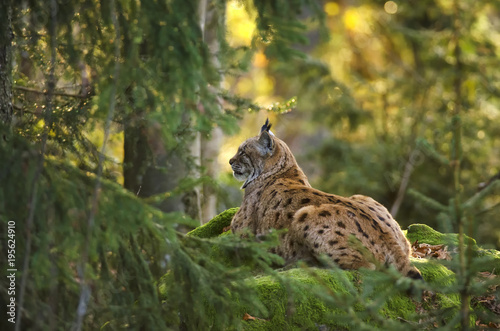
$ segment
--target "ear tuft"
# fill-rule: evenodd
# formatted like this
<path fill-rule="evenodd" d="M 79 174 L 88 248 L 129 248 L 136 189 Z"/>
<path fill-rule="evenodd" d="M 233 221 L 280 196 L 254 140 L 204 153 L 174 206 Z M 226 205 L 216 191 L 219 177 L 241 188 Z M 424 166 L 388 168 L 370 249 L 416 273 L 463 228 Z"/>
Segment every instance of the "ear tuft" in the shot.
<path fill-rule="evenodd" d="M 265 131 L 270 132 L 270 127 L 271 129 L 272 124 L 269 123 L 269 119 L 267 118 L 265 123 L 261 128 L 261 129 L 260 133 L 267 132 Z"/>

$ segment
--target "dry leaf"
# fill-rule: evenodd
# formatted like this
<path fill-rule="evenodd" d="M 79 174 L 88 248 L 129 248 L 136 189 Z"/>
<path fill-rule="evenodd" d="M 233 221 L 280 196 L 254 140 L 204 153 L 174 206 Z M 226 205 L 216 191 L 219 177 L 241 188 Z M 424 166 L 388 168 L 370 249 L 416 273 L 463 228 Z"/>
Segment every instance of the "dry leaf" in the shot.
<path fill-rule="evenodd" d="M 248 320 L 255 320 L 256 318 L 252 316 L 247 313 L 245 313 L 243 317 L 243 320 L 247 321 Z"/>
<path fill-rule="evenodd" d="M 448 251 L 448 247 L 442 244 L 438 245 L 432 245 L 424 243 L 418 243 L 417 239 L 412 245 L 412 256 L 417 258 L 434 257 L 440 259 L 451 260 L 451 256 Z"/>
<path fill-rule="evenodd" d="M 476 320 L 475 325 L 479 327 L 479 330 L 494 329 L 500 329 L 500 323 L 489 322 L 488 324 L 483 323 L 481 320 Z"/>
<path fill-rule="evenodd" d="M 500 316 L 500 300 L 497 299 L 497 295 L 492 293 L 496 291 L 499 285 L 493 285 L 489 287 L 489 291 L 484 295 L 476 297 L 473 297 L 471 301 L 473 305 L 480 305 L 486 308 L 495 314 Z M 487 328 L 500 329 L 500 323 L 489 322 L 477 320 L 476 325 L 480 326 L 482 330 Z M 499 277 L 491 272 L 479 272 L 477 275 L 480 281 L 490 280 Z"/>
<path fill-rule="evenodd" d="M 497 276 L 496 275 L 490 272 L 486 271 L 482 272 L 480 272 L 479 271 L 478 276 L 483 277 L 481 278 L 493 279 Z"/>

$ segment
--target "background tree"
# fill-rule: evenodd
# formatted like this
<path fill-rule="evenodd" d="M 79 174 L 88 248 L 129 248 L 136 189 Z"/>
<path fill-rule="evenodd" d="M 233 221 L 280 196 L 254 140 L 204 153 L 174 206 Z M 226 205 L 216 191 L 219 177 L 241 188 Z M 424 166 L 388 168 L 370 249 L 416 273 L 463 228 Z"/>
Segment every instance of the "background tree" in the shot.
<path fill-rule="evenodd" d="M 11 51 L 12 36 L 11 24 L 12 14 L 11 1 L 4 1 L 0 6 L 1 15 L 0 31 L 1 32 L 0 39 L 0 96 L 0 121 L 4 124 L 10 125 L 12 115 L 12 68 L 12 49 Z"/>

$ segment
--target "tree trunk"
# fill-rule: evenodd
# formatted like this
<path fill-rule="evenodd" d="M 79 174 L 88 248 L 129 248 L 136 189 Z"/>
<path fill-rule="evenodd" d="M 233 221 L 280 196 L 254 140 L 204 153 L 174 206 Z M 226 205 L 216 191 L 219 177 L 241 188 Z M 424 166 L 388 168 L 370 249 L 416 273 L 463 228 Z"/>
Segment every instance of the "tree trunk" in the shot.
<path fill-rule="evenodd" d="M 186 176 L 187 174 L 179 151 L 174 150 L 170 151 L 166 151 L 161 140 L 160 128 L 153 125 L 146 126 L 144 119 L 145 113 L 139 113 L 134 116 L 125 127 L 124 134 L 124 187 L 140 197 L 147 197 L 171 191 L 177 187 L 180 179 Z M 181 197 L 175 196 L 163 199 L 157 206 L 161 210 L 166 212 L 179 211 L 185 212 Z"/>
<path fill-rule="evenodd" d="M 161 141 L 160 127 L 144 123 L 144 114 L 136 114 L 134 118 L 130 118 L 125 128 L 124 151 L 124 187 L 140 197 L 147 197 L 171 191 L 177 187 L 181 179 L 187 177 L 200 178 L 199 166 L 206 169 L 208 177 L 216 178 L 218 172 L 217 157 L 221 145 L 222 131 L 218 128 L 214 129 L 209 139 L 202 138 L 200 133 L 196 133 L 190 143 L 190 148 L 186 150 L 182 147 L 171 150 L 165 150 Z M 206 222 L 216 215 L 217 195 L 212 185 L 207 184 L 202 187 L 196 187 L 182 196 L 166 197 L 157 207 L 166 212 L 175 211 L 182 211 L 194 219 Z M 200 2 L 199 9 L 200 27 L 204 35 L 204 41 L 209 46 L 212 63 L 219 68 L 217 56 L 219 49 L 217 38 L 217 30 L 221 25 L 219 20 L 225 17 L 218 13 L 223 11 L 212 1 L 205 0 Z M 187 169 L 185 161 L 187 152 L 194 163 L 194 168 Z M 187 115 L 184 121 L 187 127 L 192 119 Z"/>
<path fill-rule="evenodd" d="M 11 26 L 12 16 L 12 8 L 11 1 L 7 0 L 0 1 L 0 122 L 9 126 L 12 120 L 13 113 L 12 94 L 12 43 L 13 35 Z M 3 137 L 6 138 L 5 133 L 2 133 Z"/>
<path fill-rule="evenodd" d="M 219 171 L 219 167 L 217 159 L 222 141 L 222 130 L 219 128 L 215 128 L 212 133 L 211 137 L 208 139 L 202 139 L 201 144 L 201 159 L 202 165 L 206 170 L 206 175 L 213 179 L 217 178 Z M 206 184 L 203 186 L 202 205 L 203 224 L 207 222 L 217 214 L 217 194 L 212 184 Z"/>
<path fill-rule="evenodd" d="M 204 41 L 208 46 L 210 51 L 212 64 L 217 68 L 221 67 L 220 66 L 218 55 L 220 47 L 217 37 L 218 29 L 225 26 L 225 8 L 217 8 L 216 2 L 209 2 L 204 10 L 199 11 L 205 14 L 201 24 L 204 35 Z M 206 175 L 214 179 L 218 176 L 219 169 L 217 157 L 222 143 L 222 130 L 217 127 L 213 129 L 210 138 L 202 138 L 200 146 L 201 148 L 200 154 L 202 167 L 206 169 Z M 212 184 L 206 184 L 203 186 L 201 203 L 202 213 L 202 223 L 207 222 L 217 214 L 217 194 Z M 220 101 L 218 105 L 220 109 L 222 109 Z"/>

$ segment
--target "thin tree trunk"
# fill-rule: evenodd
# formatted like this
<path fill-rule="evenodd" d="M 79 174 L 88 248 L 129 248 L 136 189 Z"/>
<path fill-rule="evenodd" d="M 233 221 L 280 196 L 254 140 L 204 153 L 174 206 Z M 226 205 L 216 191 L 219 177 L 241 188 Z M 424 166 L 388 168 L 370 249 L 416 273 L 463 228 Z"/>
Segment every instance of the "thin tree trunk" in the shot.
<path fill-rule="evenodd" d="M 201 222 L 203 218 L 202 213 L 201 203 L 202 195 L 202 191 L 201 187 L 197 186 L 191 190 L 185 193 L 182 199 L 185 207 L 185 211 L 188 216 Z M 195 178 L 200 178 L 201 156 L 201 136 L 200 132 L 196 132 L 190 147 L 190 155 L 194 163 L 193 168 L 191 168 L 189 172 L 189 176 Z"/>
<path fill-rule="evenodd" d="M 396 219 L 399 210 L 404 199 L 411 175 L 413 171 L 416 164 L 416 160 L 419 154 L 420 153 L 418 149 L 414 149 L 410 154 L 409 158 L 405 165 L 403 174 L 401 180 L 400 186 L 398 191 L 397 196 L 390 210 L 391 215 Z"/>
<path fill-rule="evenodd" d="M 203 139 L 201 142 L 201 157 L 202 165 L 206 170 L 206 175 L 211 178 L 215 179 L 220 171 L 217 158 L 222 142 L 222 130 L 219 128 L 215 128 L 212 133 L 211 137 L 208 139 Z M 203 187 L 203 194 L 202 207 L 203 223 L 207 222 L 217 214 L 217 194 L 212 184 L 205 184 Z"/>
<path fill-rule="evenodd" d="M 205 2 L 205 10 L 201 10 L 201 14 L 205 14 L 204 18 L 200 18 L 204 35 L 204 40 L 210 49 L 211 61 L 216 68 L 220 68 L 220 63 L 218 57 L 220 46 L 217 37 L 218 29 L 225 26 L 225 7 L 216 7 L 219 5 L 215 2 L 210 2 L 208 5 L 205 0 L 201 2 Z M 213 179 L 217 178 L 219 171 L 219 167 L 217 158 L 222 142 L 222 130 L 218 127 L 213 129 L 210 138 L 202 138 L 200 144 L 201 149 L 200 154 L 202 167 L 206 170 L 206 175 Z M 202 223 L 207 222 L 217 214 L 217 194 L 213 187 L 210 183 L 203 186 L 201 205 L 202 213 Z M 219 111 L 223 111 L 220 101 L 218 104 Z"/>
<path fill-rule="evenodd" d="M 455 77 L 453 86 L 455 95 L 454 106 L 452 114 L 452 130 L 453 136 L 450 163 L 453 176 L 454 195 L 453 202 L 453 212 L 458 229 L 458 237 L 459 243 L 458 247 L 459 253 L 459 264 L 458 281 L 463 284 L 459 292 L 461 305 L 460 312 L 461 330 L 470 330 L 470 296 L 469 291 L 470 277 L 468 273 L 470 262 L 470 257 L 467 253 L 468 250 L 464 241 L 465 231 L 465 227 L 468 216 L 462 206 L 461 170 L 462 148 L 461 142 L 462 130 L 461 116 L 463 99 L 462 90 L 462 82 L 463 68 L 460 43 L 461 31 L 460 9 L 458 0 L 454 0 L 453 5 L 454 14 L 453 33 L 452 41 L 454 44 L 454 49 L 453 54 L 455 58 L 455 62 L 454 67 Z"/>
<path fill-rule="evenodd" d="M 12 3 L 8 0 L 0 1 L 0 121 L 8 126 L 9 126 L 12 120 L 13 113 L 12 94 L 12 43 L 13 35 L 11 26 L 12 20 Z M 4 140 L 6 137 L 5 133 L 2 133 Z"/>

